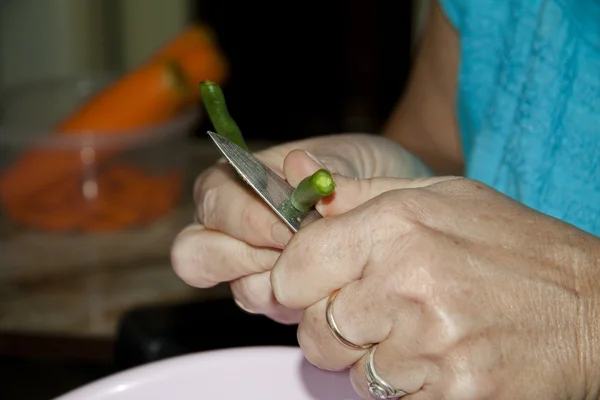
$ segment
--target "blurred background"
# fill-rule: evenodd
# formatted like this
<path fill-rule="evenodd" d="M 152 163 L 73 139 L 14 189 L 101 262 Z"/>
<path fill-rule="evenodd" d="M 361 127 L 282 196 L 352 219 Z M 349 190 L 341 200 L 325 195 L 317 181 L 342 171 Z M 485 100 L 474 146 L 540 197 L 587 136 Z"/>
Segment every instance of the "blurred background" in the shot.
<path fill-rule="evenodd" d="M 231 76 L 227 84 L 227 98 L 232 112 L 249 137 L 281 140 L 340 131 L 377 131 L 402 91 L 408 70 L 411 51 L 427 0 L 393 2 L 358 0 L 321 2 L 312 0 L 283 2 L 266 0 L 249 2 L 225 0 L 4 0 L 1 4 L 1 47 L 0 83 L 5 87 L 41 78 L 131 68 L 142 62 L 160 46 L 177 34 L 190 22 L 202 20 L 214 29 L 223 51 L 231 64 Z"/>
<path fill-rule="evenodd" d="M 118 144 L 121 155 L 102 165 L 102 147 L 77 137 L 55 138 L 53 125 L 69 114 L 80 99 L 146 63 L 156 51 L 193 24 L 201 22 L 211 29 L 230 70 L 223 86 L 230 112 L 236 120 L 253 150 L 284 141 L 337 132 L 378 132 L 403 90 L 429 3 L 425 0 L 403 1 L 365 0 L 328 1 L 138 0 L 1 0 L 0 13 L 0 179 L 13 173 L 16 186 L 0 184 L 3 205 L 0 217 L 0 371 L 4 399 L 48 399 L 115 371 L 174 355 L 220 347 L 279 343 L 294 345 L 294 328 L 275 326 L 258 317 L 250 317 L 233 308 L 226 285 L 203 291 L 189 288 L 175 277 L 170 267 L 169 250 L 174 235 L 192 220 L 191 190 L 195 176 L 219 157 L 203 135 L 211 126 L 199 102 L 194 107 L 133 137 L 135 144 Z M 53 161 L 67 159 L 66 147 L 77 148 L 78 167 L 69 171 L 75 179 L 60 181 L 75 191 L 57 189 L 33 206 L 10 190 L 38 182 L 45 164 L 24 164 L 34 151 Z M 240 338 L 223 322 L 257 326 Z M 118 100 L 122 114 L 137 108 L 135 95 Z M 147 193 L 166 193 L 170 196 L 152 196 Z M 106 114 L 109 121 L 119 111 Z M 159 197 L 151 206 L 148 197 Z M 146 207 L 143 217 L 136 210 Z M 26 167 L 35 173 L 24 175 Z"/>

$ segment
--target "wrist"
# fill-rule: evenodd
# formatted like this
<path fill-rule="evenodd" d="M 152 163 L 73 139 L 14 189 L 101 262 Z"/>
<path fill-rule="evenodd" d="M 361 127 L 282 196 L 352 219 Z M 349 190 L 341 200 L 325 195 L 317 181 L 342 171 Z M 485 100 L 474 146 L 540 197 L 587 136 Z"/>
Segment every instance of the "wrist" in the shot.
<path fill-rule="evenodd" d="M 600 342 L 599 308 L 600 304 L 600 266 L 596 260 L 600 260 L 600 239 L 577 229 L 563 222 L 557 221 L 552 230 L 558 235 L 549 240 L 552 255 L 550 263 L 541 263 L 539 271 L 547 281 L 560 288 L 556 295 L 543 296 L 543 306 L 547 311 L 548 321 L 552 321 L 551 326 L 540 330 L 540 334 L 548 333 L 552 336 L 541 339 L 541 343 L 554 353 L 555 359 L 548 359 L 550 365 L 559 368 L 560 378 L 556 380 L 557 398 L 598 400 L 600 395 Z"/>
<path fill-rule="evenodd" d="M 587 247 L 589 257 L 585 257 L 588 262 L 575 262 L 575 267 L 579 269 L 577 290 L 579 299 L 579 322 L 580 329 L 578 341 L 579 345 L 579 365 L 585 379 L 585 400 L 600 400 L 600 266 L 596 260 L 600 260 L 600 239 L 592 237 Z"/>
<path fill-rule="evenodd" d="M 595 277 L 590 282 L 591 290 L 593 294 L 583 306 L 584 321 L 582 322 L 583 330 L 581 342 L 587 350 L 584 355 L 583 362 L 586 379 L 586 399 L 595 400 L 600 400 L 600 277 L 598 273 L 594 273 Z M 592 267 L 597 271 L 600 265 L 593 265 Z"/>

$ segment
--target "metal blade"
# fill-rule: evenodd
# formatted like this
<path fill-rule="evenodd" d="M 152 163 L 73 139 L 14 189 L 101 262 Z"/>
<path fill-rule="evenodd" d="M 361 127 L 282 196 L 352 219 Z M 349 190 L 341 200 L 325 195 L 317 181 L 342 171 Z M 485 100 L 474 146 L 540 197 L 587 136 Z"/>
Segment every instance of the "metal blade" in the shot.
<path fill-rule="evenodd" d="M 262 198 L 293 231 L 297 232 L 301 227 L 322 217 L 316 210 L 312 210 L 307 213 L 303 213 L 292 206 L 289 199 L 294 189 L 289 183 L 247 151 L 241 148 L 231 141 L 224 137 L 216 133 L 208 131 L 208 134 L 221 152 L 246 183 Z"/>

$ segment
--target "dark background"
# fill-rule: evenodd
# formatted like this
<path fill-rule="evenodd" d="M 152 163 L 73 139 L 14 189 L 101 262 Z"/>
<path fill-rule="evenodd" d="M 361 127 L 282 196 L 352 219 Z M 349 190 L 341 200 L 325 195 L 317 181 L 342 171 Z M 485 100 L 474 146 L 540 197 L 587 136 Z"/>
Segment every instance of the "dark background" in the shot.
<path fill-rule="evenodd" d="M 224 90 L 231 114 L 238 123 L 247 139 L 254 138 L 284 141 L 322 134 L 355 131 L 377 133 L 403 90 L 410 64 L 412 1 L 357 0 L 335 1 L 296 0 L 274 1 L 199 0 L 194 3 L 194 13 L 215 30 L 223 49 L 231 64 L 231 77 Z M 201 133 L 210 127 L 206 121 L 200 129 Z"/>

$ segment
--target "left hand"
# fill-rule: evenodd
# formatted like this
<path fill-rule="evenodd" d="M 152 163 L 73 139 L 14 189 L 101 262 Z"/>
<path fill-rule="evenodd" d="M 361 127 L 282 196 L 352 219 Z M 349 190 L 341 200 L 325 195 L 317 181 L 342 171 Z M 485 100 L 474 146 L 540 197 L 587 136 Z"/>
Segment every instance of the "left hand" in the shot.
<path fill-rule="evenodd" d="M 525 207 L 483 184 L 463 178 L 434 178 L 418 180 L 388 179 L 354 180 L 337 176 L 338 187 L 331 200 L 319 205 L 319 211 L 326 217 L 300 230 L 287 245 L 271 273 L 271 282 L 276 298 L 282 305 L 295 309 L 306 309 L 299 326 L 298 339 L 306 358 L 318 367 L 329 370 L 351 369 L 352 384 L 361 396 L 369 398 L 364 367 L 366 350 L 353 350 L 341 345 L 330 332 L 325 317 L 327 297 L 337 289 L 341 289 L 334 303 L 334 318 L 343 336 L 355 344 L 379 343 L 374 356 L 376 371 L 390 384 L 409 393 L 405 399 L 534 399 L 591 398 L 598 386 L 598 323 L 596 319 L 600 286 L 598 265 L 600 240 L 573 227 Z"/>

